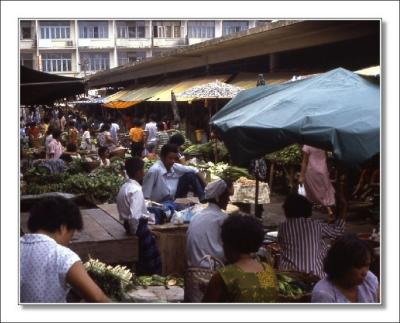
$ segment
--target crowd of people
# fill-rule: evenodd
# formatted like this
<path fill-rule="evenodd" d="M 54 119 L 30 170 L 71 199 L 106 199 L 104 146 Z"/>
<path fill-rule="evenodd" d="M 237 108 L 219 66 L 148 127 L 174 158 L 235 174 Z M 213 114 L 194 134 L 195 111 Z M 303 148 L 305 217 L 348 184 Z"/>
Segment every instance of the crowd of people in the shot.
<path fill-rule="evenodd" d="M 355 236 L 344 235 L 345 219 L 342 215 L 334 215 L 332 191 L 326 180 L 326 162 L 323 155 L 309 147 L 305 147 L 300 181 L 306 185 L 307 197 L 292 193 L 286 197 L 283 207 L 286 220 L 278 226 L 278 242 L 281 248 L 280 262 L 274 267 L 256 256 L 264 241 L 264 229 L 261 222 L 250 214 L 229 215 L 224 212 L 234 191 L 233 183 L 226 178 L 207 183 L 198 168 L 187 166 L 181 148 L 186 139 L 180 134 L 169 135 L 167 122 L 158 121 L 154 114 L 144 126 L 140 119 L 133 119 L 133 127 L 129 130 L 131 157 L 125 159 L 126 181 L 121 187 L 116 198 L 118 212 L 127 234 L 137 236 L 139 243 L 139 260 L 137 266 L 137 274 L 161 274 L 162 261 L 156 240 L 148 225 L 161 224 L 169 220 L 172 213 L 181 211 L 182 207 L 175 200 L 192 192 L 202 203 L 209 203 L 193 216 L 188 227 L 186 253 L 188 267 L 209 267 L 203 258 L 210 256 L 219 259 L 223 265 L 217 269 L 204 290 L 195 299 L 185 298 L 189 302 L 251 302 L 278 302 L 278 284 L 276 270 L 301 272 L 318 277 L 319 281 L 314 288 L 311 301 L 318 303 L 346 303 L 379 302 L 379 280 L 369 269 L 373 253 L 366 244 Z M 21 237 L 21 299 L 22 303 L 37 302 L 64 302 L 71 286 L 88 302 L 106 302 L 110 301 L 86 272 L 78 255 L 66 247 L 75 231 L 82 229 L 83 225 L 79 209 L 72 203 L 61 197 L 43 198 L 31 211 L 28 224 L 30 232 Z M 47 160 L 71 160 L 79 157 L 78 149 L 89 151 L 97 150 L 101 166 L 106 167 L 110 165 L 109 156 L 120 148 L 118 134 L 120 128 L 116 120 L 104 120 L 97 129 L 97 144 L 92 140 L 93 128 L 80 116 L 79 123 L 75 115 L 60 113 L 52 118 L 44 117 L 39 126 L 34 121 L 26 125 L 21 118 L 21 138 L 23 128 L 31 146 L 41 137 L 44 142 Z M 318 201 L 328 208 L 329 222 L 312 219 L 312 201 Z M 146 173 L 144 170 L 143 157 L 158 159 Z M 149 201 L 162 207 L 154 207 Z"/>

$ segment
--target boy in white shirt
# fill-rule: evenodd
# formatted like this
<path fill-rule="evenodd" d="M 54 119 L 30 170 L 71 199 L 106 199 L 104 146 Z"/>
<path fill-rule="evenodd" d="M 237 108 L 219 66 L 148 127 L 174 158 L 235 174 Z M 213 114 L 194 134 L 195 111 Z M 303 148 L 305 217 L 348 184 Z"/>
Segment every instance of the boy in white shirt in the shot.
<path fill-rule="evenodd" d="M 135 235 L 139 238 L 139 258 L 138 271 L 142 274 L 161 274 L 161 262 L 160 253 L 155 238 L 148 228 L 147 223 L 155 223 L 155 216 L 147 210 L 143 194 L 141 185 L 144 175 L 144 163 L 142 159 L 136 157 L 125 160 L 126 173 L 130 179 L 121 187 L 117 196 L 117 206 L 120 219 L 124 221 L 124 226 L 128 234 Z"/>

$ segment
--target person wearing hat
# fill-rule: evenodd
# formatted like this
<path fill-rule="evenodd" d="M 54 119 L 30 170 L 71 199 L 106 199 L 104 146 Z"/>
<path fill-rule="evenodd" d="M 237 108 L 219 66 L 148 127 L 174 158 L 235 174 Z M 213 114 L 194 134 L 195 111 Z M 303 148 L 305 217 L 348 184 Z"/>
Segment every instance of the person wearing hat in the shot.
<path fill-rule="evenodd" d="M 209 255 L 213 256 L 225 262 L 224 253 L 221 238 L 221 226 L 227 216 L 222 210 L 226 209 L 229 202 L 229 197 L 234 194 L 233 182 L 221 179 L 208 184 L 205 189 L 205 201 L 209 203 L 207 207 L 203 209 L 193 216 L 189 225 L 187 232 L 187 252 L 188 266 L 205 267 L 209 265 L 206 261 L 201 262 L 204 256 Z"/>

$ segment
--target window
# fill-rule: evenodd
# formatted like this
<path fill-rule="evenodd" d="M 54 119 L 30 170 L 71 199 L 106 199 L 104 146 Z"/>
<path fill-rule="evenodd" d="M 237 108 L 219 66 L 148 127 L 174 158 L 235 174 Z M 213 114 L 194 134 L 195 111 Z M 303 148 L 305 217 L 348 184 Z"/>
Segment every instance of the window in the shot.
<path fill-rule="evenodd" d="M 188 24 L 188 37 L 191 38 L 214 38 L 215 36 L 215 22 L 213 21 L 189 21 Z"/>
<path fill-rule="evenodd" d="M 146 57 L 145 52 L 121 52 L 119 53 L 118 54 L 118 66 L 139 61 L 145 58 Z"/>
<path fill-rule="evenodd" d="M 20 61 L 21 65 L 25 66 L 29 68 L 33 69 L 33 54 L 31 53 L 21 53 L 20 56 Z"/>
<path fill-rule="evenodd" d="M 180 21 L 154 21 L 153 24 L 153 36 L 156 38 L 181 38 L 183 33 L 182 31 L 183 25 L 182 27 Z"/>
<path fill-rule="evenodd" d="M 110 56 L 108 52 L 103 52 L 101 53 L 81 53 L 80 57 L 81 71 L 97 71 L 109 69 L 110 63 Z"/>
<path fill-rule="evenodd" d="M 20 24 L 21 29 L 20 38 L 23 39 L 32 39 L 32 32 L 31 25 L 31 21 L 21 21 L 21 26 Z"/>
<path fill-rule="evenodd" d="M 82 38 L 108 38 L 108 21 L 79 21 L 79 37 Z"/>
<path fill-rule="evenodd" d="M 145 38 L 145 21 L 118 21 L 117 24 L 117 38 Z"/>
<path fill-rule="evenodd" d="M 248 21 L 223 21 L 223 35 L 228 35 L 233 33 L 242 31 L 248 29 Z"/>
<path fill-rule="evenodd" d="M 42 63 L 43 71 L 48 72 L 71 72 L 72 70 L 72 54 L 70 53 L 45 53 L 43 54 L 42 55 Z"/>
<path fill-rule="evenodd" d="M 70 39 L 70 22 L 68 21 L 43 21 L 41 22 L 40 23 L 40 29 L 41 39 Z"/>

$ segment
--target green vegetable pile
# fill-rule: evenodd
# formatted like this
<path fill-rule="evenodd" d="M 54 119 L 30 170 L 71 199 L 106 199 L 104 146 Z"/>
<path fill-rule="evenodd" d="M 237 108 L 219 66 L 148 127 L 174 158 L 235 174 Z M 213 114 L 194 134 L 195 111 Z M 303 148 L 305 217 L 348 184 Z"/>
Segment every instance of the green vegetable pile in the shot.
<path fill-rule="evenodd" d="M 296 164 L 301 164 L 302 158 L 302 153 L 301 146 L 297 144 L 293 144 L 293 145 L 288 146 L 281 150 L 270 154 L 268 154 L 264 157 L 268 160 L 274 161 L 281 164 L 285 165 Z"/>
<path fill-rule="evenodd" d="M 37 166 L 27 171 L 24 175 L 24 180 L 27 182 L 25 194 L 40 194 L 50 192 L 62 192 L 78 194 L 83 194 L 87 200 L 96 204 L 108 202 L 114 202 L 120 188 L 125 181 L 124 172 L 124 163 L 123 159 L 112 160 L 111 167 L 105 168 L 98 168 L 90 173 L 85 172 L 81 166 L 82 161 L 78 160 L 70 162 L 69 168 L 65 172 L 57 174 L 49 174 L 45 168 Z"/>
<path fill-rule="evenodd" d="M 309 297 L 316 282 L 318 282 L 319 278 L 315 276 L 303 273 L 297 272 L 278 272 L 277 274 L 279 291 L 278 292 L 281 298 L 288 300 L 292 300 L 296 301 L 305 297 Z"/>
<path fill-rule="evenodd" d="M 134 276 L 126 266 L 122 266 L 122 267 L 118 265 L 114 267 L 111 266 L 99 261 L 99 260 L 90 258 L 84 265 L 88 273 L 91 277 L 99 286 L 107 296 L 116 301 L 121 301 L 123 298 L 123 293 L 132 286 L 132 279 Z"/>
<path fill-rule="evenodd" d="M 207 174 L 207 181 L 210 182 L 219 178 L 229 179 L 234 182 L 241 177 L 245 177 L 250 179 L 254 179 L 249 173 L 247 169 L 229 165 L 229 164 L 222 162 L 217 163 L 209 162 L 208 163 L 202 162 L 196 163 L 189 163 L 189 165 L 199 168 L 203 172 Z"/>
<path fill-rule="evenodd" d="M 201 156 L 206 159 L 209 160 L 214 160 L 215 158 L 215 151 L 216 149 L 217 153 L 218 160 L 225 160 L 223 161 L 229 160 L 229 153 L 226 147 L 223 143 L 224 142 L 217 141 L 217 144 L 215 144 L 215 140 L 212 140 L 208 142 L 203 144 L 198 144 L 192 145 L 187 148 L 184 150 L 184 154 L 192 156 Z"/>
<path fill-rule="evenodd" d="M 174 286 L 184 287 L 184 280 L 183 278 L 170 275 L 166 276 L 154 275 L 150 276 L 140 276 L 134 277 L 133 281 L 133 285 L 136 286 L 140 286 L 146 288 L 149 286 L 163 286 L 167 289 L 169 289 L 169 287 Z"/>
<path fill-rule="evenodd" d="M 279 293 L 284 296 L 293 297 L 298 297 L 304 294 L 304 291 L 298 285 L 294 284 L 295 280 L 291 277 L 287 275 L 279 273 L 277 275 L 278 279 Z"/>

